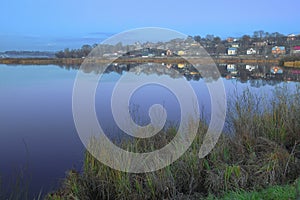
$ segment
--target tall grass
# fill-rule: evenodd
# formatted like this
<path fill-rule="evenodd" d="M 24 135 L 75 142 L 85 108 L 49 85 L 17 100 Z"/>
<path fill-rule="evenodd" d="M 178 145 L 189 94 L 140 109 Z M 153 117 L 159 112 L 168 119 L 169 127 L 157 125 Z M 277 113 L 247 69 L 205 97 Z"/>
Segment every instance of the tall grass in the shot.
<path fill-rule="evenodd" d="M 272 186 L 293 183 L 300 175 L 300 86 L 292 93 L 283 87 L 275 89 L 271 100 L 256 96 L 247 90 L 230 102 L 227 122 L 230 128 L 231 133 L 222 135 L 212 152 L 203 159 L 199 159 L 198 152 L 203 140 L 203 137 L 207 130 L 207 125 L 202 121 L 199 125 L 198 133 L 195 140 L 185 154 L 179 159 L 168 167 L 154 172 L 138 174 L 122 172 L 112 169 L 97 161 L 90 153 L 86 152 L 82 172 L 69 171 L 62 186 L 58 191 L 48 194 L 47 199 L 132 199 L 198 199 L 205 198 L 209 195 L 221 196 L 235 190 L 238 196 L 240 191 L 259 190 Z M 133 140 L 130 146 L 124 142 L 124 148 L 139 152 L 159 147 L 172 139 L 176 133 L 176 128 L 171 127 L 150 140 Z"/>

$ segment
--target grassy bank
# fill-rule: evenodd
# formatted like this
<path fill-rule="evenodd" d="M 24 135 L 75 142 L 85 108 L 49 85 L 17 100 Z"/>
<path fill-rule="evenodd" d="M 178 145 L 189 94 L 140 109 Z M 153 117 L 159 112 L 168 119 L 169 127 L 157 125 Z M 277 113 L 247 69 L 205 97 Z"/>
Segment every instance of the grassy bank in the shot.
<path fill-rule="evenodd" d="M 231 134 L 223 134 L 212 152 L 203 159 L 198 159 L 198 152 L 207 129 L 206 123 L 200 122 L 197 136 L 190 148 L 179 160 L 165 168 L 151 173 L 137 174 L 127 173 L 114 170 L 102 164 L 87 152 L 85 156 L 84 166 L 81 173 L 73 170 L 69 171 L 60 189 L 47 195 L 47 199 L 213 199 L 217 198 L 229 199 L 230 197 L 238 199 L 256 199 L 260 197 L 272 199 L 273 191 L 279 195 L 296 196 L 296 190 L 288 192 L 290 186 L 279 187 L 275 185 L 293 184 L 300 174 L 300 87 L 294 93 L 290 93 L 285 87 L 274 90 L 274 100 L 267 101 L 246 91 L 241 95 L 237 95 L 235 100 L 229 103 L 229 108 L 227 124 L 230 128 Z M 136 151 L 146 150 L 159 147 L 171 140 L 176 133 L 176 128 L 171 128 L 149 140 L 135 140 L 133 145 L 123 144 L 123 147 Z M 240 191 L 265 191 L 248 193 Z"/>
<path fill-rule="evenodd" d="M 81 65 L 84 60 L 83 58 L 4 58 L 0 60 L 0 64 L 15 65 L 48 65 L 52 64 L 57 65 Z M 270 64 L 279 65 L 279 59 L 275 58 L 270 59 L 266 60 L 265 58 L 260 57 L 234 56 L 230 57 L 229 55 L 225 57 L 212 57 L 213 61 L 217 63 L 224 63 L 237 64 L 241 63 L 250 64 Z M 178 63 L 188 63 L 185 59 L 178 57 L 169 57 L 143 58 L 137 57 L 139 58 L 119 58 L 114 62 L 123 63 L 171 63 L 169 64 Z M 200 63 L 204 64 L 213 62 L 209 58 L 199 57 L 201 58 L 195 57 L 190 57 L 188 60 L 194 63 Z M 101 64 L 111 62 L 115 59 L 111 58 L 112 59 L 107 59 L 93 60 L 93 62 Z"/>

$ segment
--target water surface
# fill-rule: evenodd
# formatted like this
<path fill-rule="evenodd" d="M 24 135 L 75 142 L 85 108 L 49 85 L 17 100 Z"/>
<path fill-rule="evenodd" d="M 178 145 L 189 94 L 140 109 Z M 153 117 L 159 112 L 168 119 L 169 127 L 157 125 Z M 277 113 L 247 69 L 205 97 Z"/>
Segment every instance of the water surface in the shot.
<path fill-rule="evenodd" d="M 67 171 L 73 168 L 80 170 L 83 162 L 84 148 L 77 134 L 73 120 L 72 109 L 72 96 L 73 86 L 78 67 L 61 67 L 53 65 L 37 66 L 22 65 L 14 66 L 0 65 L 0 177 L 7 191 L 13 184 L 14 179 L 22 177 L 17 173 L 23 173 L 31 194 L 37 194 L 41 191 L 48 192 L 57 187 L 59 182 L 64 178 Z M 293 89 L 299 80 L 299 74 L 297 70 L 284 70 L 283 74 L 271 74 L 270 67 L 262 66 L 247 67 L 242 65 L 235 66 L 221 65 L 219 68 L 227 95 L 230 96 L 237 91 L 239 93 L 246 88 L 257 94 L 269 96 L 275 87 L 285 85 L 289 88 Z M 141 125 L 149 124 L 148 109 L 154 104 L 162 104 L 168 112 L 168 120 L 175 123 L 180 117 L 180 108 L 175 95 L 166 88 L 156 84 L 151 84 L 137 90 L 131 98 L 130 103 L 132 111 L 137 116 L 134 120 Z M 111 138 L 118 137 L 123 134 L 115 125 L 110 108 L 110 98 L 116 81 L 130 69 L 135 66 L 127 65 L 119 65 L 111 68 L 107 71 L 97 89 L 96 98 L 96 107 L 98 119 Z M 200 110 L 204 112 L 207 117 L 210 113 L 210 96 L 204 81 L 201 76 L 190 72 L 191 68 L 175 65 L 171 66 L 161 65 L 162 68 L 175 68 L 179 73 L 172 77 L 175 79 L 179 77 L 184 78 L 190 83 L 198 98 Z M 149 72 L 138 74 L 141 78 L 145 76 L 171 76 L 162 72 L 151 71 L 151 65 L 149 65 Z"/>

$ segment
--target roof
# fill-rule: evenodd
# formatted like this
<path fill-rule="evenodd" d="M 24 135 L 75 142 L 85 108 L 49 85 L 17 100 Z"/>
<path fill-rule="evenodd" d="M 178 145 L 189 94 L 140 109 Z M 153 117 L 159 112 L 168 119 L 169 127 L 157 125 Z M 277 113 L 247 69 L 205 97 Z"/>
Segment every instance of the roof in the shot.
<path fill-rule="evenodd" d="M 294 45 L 293 50 L 300 50 L 300 46 L 295 46 Z"/>
<path fill-rule="evenodd" d="M 235 50 L 236 52 L 237 48 L 232 47 L 227 50 Z"/>
<path fill-rule="evenodd" d="M 272 50 L 276 50 L 278 48 L 281 50 L 285 50 L 285 47 L 283 46 L 278 46 L 280 47 L 276 46 L 272 48 Z"/>

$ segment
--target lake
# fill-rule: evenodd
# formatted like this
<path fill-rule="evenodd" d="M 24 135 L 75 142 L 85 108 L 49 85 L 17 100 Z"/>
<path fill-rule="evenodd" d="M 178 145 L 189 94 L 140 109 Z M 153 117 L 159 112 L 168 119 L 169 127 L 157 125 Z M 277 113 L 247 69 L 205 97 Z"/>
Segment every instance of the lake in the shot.
<path fill-rule="evenodd" d="M 43 66 L 21 65 L 0 65 L 0 177 L 5 191 L 11 191 L 15 184 L 16 179 L 24 179 L 24 185 L 28 186 L 29 194 L 37 196 L 40 191 L 46 193 L 58 187 L 68 170 L 73 169 L 80 170 L 82 167 L 85 149 L 77 133 L 72 115 L 72 96 L 74 83 L 78 70 L 77 66 L 63 66 L 47 65 Z M 118 64 L 107 69 L 102 77 L 101 82 L 98 86 L 95 101 L 98 120 L 111 139 L 121 139 L 126 136 L 115 124 L 110 107 L 110 99 L 116 81 L 126 74 L 144 79 L 148 77 L 155 79 L 162 76 L 170 77 L 174 79 L 183 78 L 191 85 L 197 97 L 200 110 L 204 112 L 205 119 L 209 122 L 210 110 L 210 96 L 204 80 L 199 74 L 193 72 L 191 66 L 179 65 L 162 65 L 157 69 L 151 63 L 139 73 L 127 72 L 131 69 L 141 70 L 135 64 Z M 247 88 L 256 94 L 269 96 L 275 87 L 285 85 L 288 89 L 293 90 L 300 80 L 300 70 L 276 68 L 272 66 L 240 65 L 224 64 L 218 66 L 228 99 L 236 90 L 238 94 Z M 130 100 L 130 108 L 134 116 L 134 121 L 141 125 L 149 124 L 148 109 L 154 104 L 160 104 L 164 106 L 168 114 L 167 121 L 176 124 L 180 117 L 180 107 L 175 95 L 166 88 L 156 84 L 150 84 L 138 89 L 132 96 Z M 169 74 L 160 69 L 174 68 L 179 73 Z M 91 69 L 84 72 L 96 74 L 95 70 Z"/>

